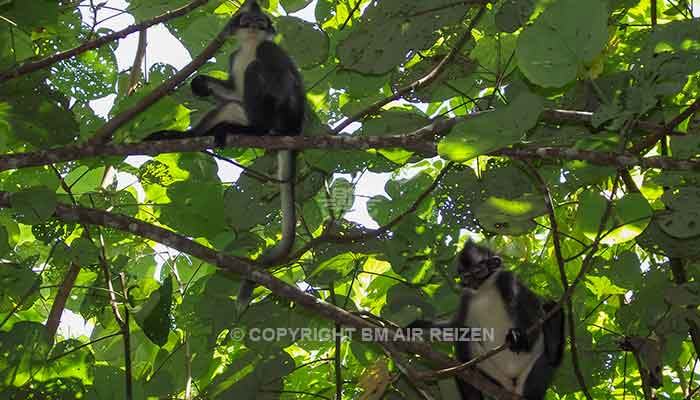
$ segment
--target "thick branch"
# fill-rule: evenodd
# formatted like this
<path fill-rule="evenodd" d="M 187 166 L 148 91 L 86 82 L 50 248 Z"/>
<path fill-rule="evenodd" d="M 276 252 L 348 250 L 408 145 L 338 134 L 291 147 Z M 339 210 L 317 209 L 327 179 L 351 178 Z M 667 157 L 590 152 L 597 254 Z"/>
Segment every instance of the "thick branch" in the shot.
<path fill-rule="evenodd" d="M 0 171 L 96 157 L 139 155 L 155 155 L 163 153 L 186 152 L 196 152 L 215 147 L 213 136 L 176 140 L 169 140 L 127 144 L 93 144 L 64 146 L 60 148 L 24 153 L 0 155 Z M 430 139 L 416 135 L 356 137 L 344 136 L 307 136 L 295 137 L 273 136 L 244 136 L 230 135 L 226 141 L 226 147 L 242 147 L 261 148 L 270 150 L 287 149 L 303 150 L 308 149 L 354 149 L 359 150 L 389 148 L 401 148 L 419 153 L 427 157 L 435 156 L 437 152 L 435 143 Z M 657 168 L 665 170 L 692 171 L 700 171 L 700 160 L 681 160 L 661 156 L 645 157 L 609 152 L 600 152 L 566 148 L 543 147 L 537 148 L 500 149 L 488 155 L 510 157 L 515 159 L 574 160 L 586 161 L 596 165 L 610 166 L 617 168 L 629 168 L 637 166 L 644 168 Z"/>
<path fill-rule="evenodd" d="M 103 226 L 127 232 L 150 239 L 191 255 L 264 286 L 277 296 L 288 299 L 324 318 L 345 326 L 359 329 L 376 328 L 376 325 L 333 305 L 323 301 L 273 276 L 264 270 L 257 268 L 248 261 L 223 254 L 178 234 L 133 218 L 96 209 L 59 204 L 56 209 L 54 216 L 64 221 Z M 442 369 L 458 365 L 456 361 L 430 348 L 427 344 L 414 342 L 393 341 L 393 330 L 386 338 L 374 338 L 379 341 L 392 342 L 399 349 L 420 355 Z M 460 373 L 460 378 L 468 382 L 484 393 L 500 399 L 521 400 L 518 396 L 508 392 L 499 386 L 485 379 L 476 371 L 468 370 Z M 0 207 L 10 207 L 10 193 L 0 191 Z"/>
<path fill-rule="evenodd" d="M 168 12 L 147 21 L 132 25 L 120 31 L 115 32 L 85 43 L 72 49 L 61 52 L 40 60 L 26 63 L 14 69 L 0 72 L 0 83 L 49 66 L 58 62 L 78 55 L 85 52 L 102 46 L 115 40 L 124 38 L 132 33 L 146 29 L 152 26 L 186 14 L 196 8 L 205 4 L 210 0 L 194 0 L 191 3 L 176 10 Z"/>
<path fill-rule="evenodd" d="M 47 331 L 50 339 L 54 340 L 58 328 L 60 324 L 60 320 L 69 296 L 79 273 L 81 268 L 76 264 L 72 263 L 61 284 L 52 304 L 46 324 Z"/>

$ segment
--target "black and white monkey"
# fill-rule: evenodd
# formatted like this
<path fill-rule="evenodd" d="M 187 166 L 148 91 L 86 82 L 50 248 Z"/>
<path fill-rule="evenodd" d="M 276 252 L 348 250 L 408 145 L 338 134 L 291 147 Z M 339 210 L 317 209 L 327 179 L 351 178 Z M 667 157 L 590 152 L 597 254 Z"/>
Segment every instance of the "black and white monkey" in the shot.
<path fill-rule="evenodd" d="M 286 135 L 290 136 L 302 134 L 306 101 L 302 78 L 296 66 L 287 53 L 273 41 L 276 32 L 269 17 L 254 0 L 247 0 L 227 24 L 228 34 L 237 36 L 238 48 L 229 58 L 229 76 L 226 81 L 200 74 L 191 81 L 191 88 L 194 94 L 201 97 L 213 97 L 218 104 L 215 108 L 204 116 L 199 123 L 187 132 L 163 131 L 152 134 L 145 140 L 156 140 L 180 138 L 191 136 L 214 136 L 217 146 L 224 146 L 226 134 Z M 258 260 L 263 264 L 270 264 L 289 253 L 294 242 L 296 222 L 294 200 L 295 150 L 279 150 L 277 155 L 282 221 L 282 236 L 280 241 Z M 239 292 L 239 305 L 246 306 L 250 299 L 254 285 L 251 281 L 244 281 Z"/>
<path fill-rule="evenodd" d="M 530 335 L 525 334 L 527 330 L 557 304 L 540 298 L 520 282 L 513 273 L 503 270 L 501 258 L 488 249 L 468 241 L 458 256 L 457 267 L 462 287 L 459 306 L 451 320 L 440 323 L 424 320 L 416 320 L 407 328 L 461 327 L 493 329 L 493 341 L 456 341 L 456 357 L 463 363 L 507 342 L 510 347 L 477 364 L 477 368 L 500 386 L 529 400 L 542 400 L 557 368 L 561 363 L 564 347 L 564 316 L 561 310 L 555 313 L 538 329 Z M 458 385 L 462 398 L 466 400 L 482 400 L 482 394 L 470 384 L 460 381 Z"/>

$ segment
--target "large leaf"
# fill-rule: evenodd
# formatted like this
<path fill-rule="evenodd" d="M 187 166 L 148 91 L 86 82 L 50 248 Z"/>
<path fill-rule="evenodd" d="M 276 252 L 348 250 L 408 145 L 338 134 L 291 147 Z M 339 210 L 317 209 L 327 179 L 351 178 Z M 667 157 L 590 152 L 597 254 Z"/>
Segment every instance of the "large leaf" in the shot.
<path fill-rule="evenodd" d="M 454 160 L 468 160 L 479 155 L 508 146 L 521 140 L 527 130 L 531 129 L 537 121 L 542 108 L 542 101 L 538 96 L 525 92 L 520 95 L 510 104 L 494 111 L 482 114 L 459 123 L 452 129 L 452 133 L 438 144 L 438 151 L 441 155 Z"/>
<path fill-rule="evenodd" d="M 409 50 L 419 50 L 430 46 L 436 38 L 435 30 L 441 26 L 452 24 L 460 21 L 467 8 L 467 4 L 457 4 L 448 0 L 438 0 L 428 3 L 417 0 L 387 0 L 371 4 L 364 13 L 365 23 L 358 25 L 345 40 L 338 45 L 337 51 L 342 65 L 346 68 L 369 74 L 383 74 L 404 60 Z"/>
<path fill-rule="evenodd" d="M 173 288 L 172 281 L 172 277 L 168 276 L 158 290 L 152 292 L 146 302 L 142 305 L 133 310 L 133 314 L 136 321 L 148 338 L 157 345 L 162 346 L 166 344 L 170 330 L 170 319 L 172 303 L 172 292 Z"/>
<path fill-rule="evenodd" d="M 14 193 L 10 199 L 15 215 L 15 219 L 19 222 L 27 224 L 37 224 L 45 221 L 54 214 L 57 204 L 56 193 L 51 189 L 44 187 L 34 187 L 36 188 L 27 189 L 17 193 Z"/>
<path fill-rule="evenodd" d="M 574 80 L 580 69 L 589 66 L 595 57 L 602 51 L 608 36 L 607 25 L 608 11 L 606 2 L 602 0 L 579 1 L 575 0 L 560 0 L 550 5 L 536 20 L 521 33 L 516 50 L 518 66 L 528 79 L 538 85 L 545 87 L 560 87 Z"/>

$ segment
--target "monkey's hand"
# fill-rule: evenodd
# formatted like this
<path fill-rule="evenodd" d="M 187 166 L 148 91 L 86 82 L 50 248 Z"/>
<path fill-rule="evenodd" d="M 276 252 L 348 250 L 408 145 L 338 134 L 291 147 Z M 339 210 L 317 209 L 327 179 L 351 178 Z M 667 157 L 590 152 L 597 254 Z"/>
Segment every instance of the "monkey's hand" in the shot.
<path fill-rule="evenodd" d="M 516 328 L 511 328 L 506 335 L 506 342 L 508 343 L 510 351 L 517 353 L 524 351 L 527 351 L 529 347 L 528 338 L 524 331 L 520 329 Z"/>
<path fill-rule="evenodd" d="M 190 84 L 192 92 L 197 96 L 202 97 L 206 97 L 212 95 L 212 90 L 209 84 L 209 81 L 211 78 L 204 75 L 198 75 L 192 80 Z"/>

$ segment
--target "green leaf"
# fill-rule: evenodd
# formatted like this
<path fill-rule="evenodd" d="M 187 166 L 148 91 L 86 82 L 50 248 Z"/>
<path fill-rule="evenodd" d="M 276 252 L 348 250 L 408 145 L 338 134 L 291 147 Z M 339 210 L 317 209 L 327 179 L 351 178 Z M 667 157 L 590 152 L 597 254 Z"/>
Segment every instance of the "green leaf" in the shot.
<path fill-rule="evenodd" d="M 670 209 L 679 211 L 682 210 L 700 212 L 700 189 L 695 187 L 680 187 L 665 191 L 661 198 L 662 202 Z"/>
<path fill-rule="evenodd" d="M 28 383 L 44 364 L 50 347 L 48 334 L 45 326 L 37 322 L 21 321 L 12 326 L 10 331 L 0 331 L 0 354 L 4 354 L 0 359 L 0 380 L 7 385 L 22 386 Z"/>
<path fill-rule="evenodd" d="M 438 143 L 438 153 L 443 156 L 456 161 L 463 161 L 468 160 L 478 155 L 482 155 L 520 141 L 524 134 L 536 124 L 543 107 L 542 99 L 538 96 L 525 92 L 519 95 L 512 103 L 502 108 L 470 118 L 465 121 L 459 123 L 452 129 L 452 133 Z"/>
<path fill-rule="evenodd" d="M 659 228 L 672 237 L 680 239 L 687 239 L 700 236 L 700 213 L 695 211 L 685 210 L 678 210 L 680 211 L 660 212 L 656 217 Z"/>
<path fill-rule="evenodd" d="M 503 57 L 509 57 L 515 50 L 517 43 L 517 35 L 501 34 L 497 37 L 489 36 L 484 36 L 478 40 L 474 49 L 470 54 L 478 63 L 479 68 L 485 68 L 489 70 L 498 70 L 502 67 Z M 509 73 L 516 68 L 515 63 L 511 63 L 508 68 L 504 73 Z"/>
<path fill-rule="evenodd" d="M 600 224 L 606 208 L 606 199 L 601 195 L 592 191 L 584 191 L 579 198 L 579 205 L 576 217 L 576 229 L 586 236 L 588 239 L 594 240 L 599 230 Z"/>
<path fill-rule="evenodd" d="M 641 194 L 635 193 L 630 193 L 619 199 L 614 202 L 613 215 L 612 220 L 616 228 L 607 234 L 601 242 L 609 245 L 626 242 L 635 238 L 642 233 L 649 223 L 653 212 L 648 202 Z"/>
<path fill-rule="evenodd" d="M 137 18 L 137 22 L 155 17 L 183 6 L 187 4 L 188 0 L 131 0 L 129 4 L 128 10 Z"/>
<path fill-rule="evenodd" d="M 486 199 L 481 205 L 476 208 L 475 213 L 480 225 L 486 230 L 494 233 L 510 235 L 520 235 L 528 232 L 536 227 L 533 218 L 546 213 L 546 208 L 543 199 L 541 195 L 526 194 L 515 199 L 501 198 L 493 196 Z"/>
<path fill-rule="evenodd" d="M 240 400 L 273 400 L 279 398 L 279 394 L 285 387 L 285 379 L 271 379 L 271 377 L 284 378 L 294 370 L 295 363 L 293 358 L 289 354 L 284 351 L 279 351 L 253 366 L 253 370 L 242 376 L 233 377 L 226 374 L 218 376 L 211 385 L 210 396 L 214 399 L 229 399 L 234 398 Z"/>
<path fill-rule="evenodd" d="M 692 287 L 688 285 L 684 285 L 666 289 L 665 298 L 666 301 L 673 305 L 680 306 L 691 306 L 700 303 L 700 296 L 697 292 L 697 285 L 693 285 L 696 287 Z"/>
<path fill-rule="evenodd" d="M 495 17 L 496 26 L 503 32 L 513 32 L 525 24 L 535 8 L 535 0 L 504 0 Z"/>
<path fill-rule="evenodd" d="M 608 274 L 615 285 L 630 289 L 641 287 L 642 279 L 640 261 L 637 255 L 630 251 L 625 251 L 617 256 L 615 261 L 614 261 Z"/>
<path fill-rule="evenodd" d="M 524 29 L 519 38 L 516 50 L 516 58 L 520 69 L 531 82 L 543 87 L 561 87 L 574 80 L 580 69 L 589 65 L 603 49 L 608 38 L 607 23 L 608 15 L 607 2 L 600 0 L 560 0 L 550 5 L 537 19 L 533 24 Z"/>
<path fill-rule="evenodd" d="M 311 281 L 321 285 L 327 285 L 344 277 L 354 269 L 356 265 L 355 257 L 350 253 L 344 253 L 321 263 L 308 277 Z"/>
<path fill-rule="evenodd" d="M 348 180 L 340 178 L 335 180 L 330 188 L 326 206 L 335 218 L 342 218 L 343 215 L 351 209 L 355 200 L 354 191 L 354 187 Z"/>
<path fill-rule="evenodd" d="M 310 4 L 314 0 L 280 0 L 280 3 L 287 13 L 293 13 L 301 10 Z"/>
<path fill-rule="evenodd" d="M 314 24 L 308 22 L 296 17 L 280 17 L 277 21 L 277 29 L 281 36 L 281 40 L 280 44 L 290 55 L 300 68 L 307 69 L 322 63 L 328 58 L 329 52 L 329 39 L 325 32 L 321 30 Z"/>
<path fill-rule="evenodd" d="M 29 267 L 21 265 L 4 262 L 0 264 L 0 312 L 7 313 L 15 309 L 15 305 L 20 305 L 19 310 L 26 310 L 31 308 L 33 304 L 39 297 L 39 292 L 32 288 L 40 286 L 35 274 Z"/>
<path fill-rule="evenodd" d="M 337 45 L 337 54 L 343 67 L 367 74 L 384 74 L 403 61 L 411 50 L 425 49 L 435 42 L 434 30 L 442 26 L 458 23 L 467 10 L 468 4 L 455 4 L 449 0 L 434 0 L 429 3 L 419 0 L 386 0 L 379 2 L 372 2 L 363 13 L 363 23 L 356 25 L 348 37 Z"/>
<path fill-rule="evenodd" d="M 80 237 L 71 242 L 71 254 L 76 263 L 81 266 L 86 265 L 92 265 L 97 263 L 99 255 L 99 250 L 91 241 L 86 238 Z"/>
<path fill-rule="evenodd" d="M 671 152 L 674 158 L 684 159 L 691 158 L 697 158 L 700 154 L 700 135 L 688 135 L 684 136 L 672 136 L 670 139 Z"/>
<path fill-rule="evenodd" d="M 167 343 L 171 322 L 172 292 L 173 288 L 172 283 L 172 277 L 168 276 L 158 290 L 151 293 L 147 301 L 142 305 L 133 310 L 133 314 L 137 323 L 143 330 L 147 337 L 155 344 L 162 347 Z"/>
<path fill-rule="evenodd" d="M 8 18 L 4 21 L 12 21 L 20 26 L 22 32 L 30 32 L 35 29 L 44 28 L 51 26 L 55 28 L 58 21 L 59 10 L 59 2 L 52 0 L 37 0 L 28 2 L 22 1 L 0 2 L 0 10 L 2 11 L 3 17 Z"/>
<path fill-rule="evenodd" d="M 77 135 L 79 128 L 74 116 L 68 107 L 69 101 L 66 95 L 57 91 L 45 81 L 41 80 L 39 76 L 29 75 L 3 83 L 0 89 L 0 102 L 6 102 L 12 107 L 9 120 L 11 127 L 11 141 L 18 140 L 42 147 L 72 143 Z"/>
<path fill-rule="evenodd" d="M 400 326 L 405 326 L 412 321 L 416 319 L 435 319 L 435 309 L 425 296 L 422 296 L 420 291 L 415 289 L 397 285 L 390 288 L 387 294 L 386 304 L 381 311 L 381 316 L 397 322 Z"/>
<path fill-rule="evenodd" d="M 92 168 L 92 169 L 87 166 L 77 166 L 68 174 L 63 179 L 70 188 L 72 193 L 82 193 L 99 191 L 105 171 L 105 167 Z M 62 187 L 59 187 L 59 193 L 65 193 Z"/>
<path fill-rule="evenodd" d="M 57 204 L 56 193 L 51 189 L 44 187 L 35 187 L 11 194 L 10 200 L 14 213 L 14 218 L 19 222 L 29 225 L 42 223 L 54 214 Z"/>
<path fill-rule="evenodd" d="M 172 204 L 161 211 L 161 220 L 181 233 L 196 236 L 212 237 L 224 230 L 225 225 L 224 212 L 224 196 L 222 192 L 221 185 L 215 182 L 207 182 L 189 180 L 174 183 L 168 187 L 167 194 L 172 200 Z"/>
<path fill-rule="evenodd" d="M 51 368 L 45 369 L 42 379 L 46 380 L 55 379 L 68 379 L 73 378 L 82 380 L 86 380 L 90 378 L 92 374 L 92 369 L 95 363 L 95 357 L 88 347 L 83 347 L 83 343 L 75 339 L 69 339 L 57 343 L 51 350 L 49 358 L 57 357 L 51 364 Z"/>
<path fill-rule="evenodd" d="M 626 289 L 619 287 L 615 285 L 606 277 L 600 277 L 589 275 L 587 278 L 586 286 L 597 298 L 601 299 L 608 295 L 624 294 L 628 291 Z"/>
<path fill-rule="evenodd" d="M 112 49 L 108 46 L 104 46 L 97 49 L 82 53 L 77 57 L 68 59 L 59 63 L 53 70 L 51 80 L 62 92 L 70 95 L 80 101 L 85 102 L 107 96 L 114 93 L 118 74 L 117 59 Z"/>

